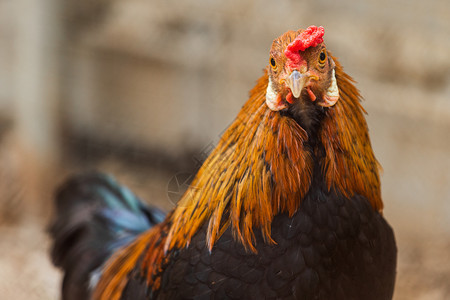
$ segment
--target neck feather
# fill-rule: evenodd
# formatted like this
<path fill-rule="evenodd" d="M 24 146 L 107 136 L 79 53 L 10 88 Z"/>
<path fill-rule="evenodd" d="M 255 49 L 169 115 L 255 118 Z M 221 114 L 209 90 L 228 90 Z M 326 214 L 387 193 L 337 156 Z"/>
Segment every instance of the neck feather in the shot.
<path fill-rule="evenodd" d="M 273 242 L 270 236 L 272 218 L 279 212 L 288 212 L 292 215 L 298 208 L 300 201 L 309 189 L 312 173 L 312 160 L 310 152 L 306 151 L 304 144 L 307 140 L 307 134 L 293 119 L 270 110 L 265 103 L 265 95 L 269 77 L 265 74 L 251 92 L 251 97 L 244 106 L 234 122 L 227 130 L 216 148 L 200 169 L 190 188 L 180 201 L 174 212 L 167 247 L 185 246 L 203 223 L 208 221 L 207 240 L 210 250 L 214 243 L 230 225 L 236 237 L 247 247 L 254 250 L 254 227 L 260 227 L 267 242 Z"/>
<path fill-rule="evenodd" d="M 353 79 L 343 71 L 342 67 L 335 57 L 333 58 L 336 63 L 336 78 L 339 88 L 340 98 L 334 107 L 328 110 L 321 126 L 320 139 L 324 147 L 326 156 L 322 162 L 323 171 L 328 188 L 333 188 L 337 190 L 347 197 L 357 194 L 365 196 L 369 201 L 374 209 L 381 212 L 383 208 L 380 185 L 379 172 L 380 166 L 374 155 L 369 137 L 367 124 L 364 117 L 365 111 L 362 107 L 360 101 L 361 97 L 359 92 L 354 85 Z"/>

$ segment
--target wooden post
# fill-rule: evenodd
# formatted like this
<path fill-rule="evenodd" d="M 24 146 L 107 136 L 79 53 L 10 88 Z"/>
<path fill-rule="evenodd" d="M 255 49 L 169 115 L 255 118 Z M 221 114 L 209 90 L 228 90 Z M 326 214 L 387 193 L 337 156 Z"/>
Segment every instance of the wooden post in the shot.
<path fill-rule="evenodd" d="M 43 163 L 54 160 L 58 160 L 58 125 L 59 121 L 58 102 L 60 87 L 59 71 L 60 67 L 61 15 L 59 11 L 59 0 L 16 0 L 15 15 L 17 33 L 15 43 L 15 72 L 13 93 L 14 105 L 14 124 L 18 138 L 23 146 L 35 155 L 37 159 Z"/>

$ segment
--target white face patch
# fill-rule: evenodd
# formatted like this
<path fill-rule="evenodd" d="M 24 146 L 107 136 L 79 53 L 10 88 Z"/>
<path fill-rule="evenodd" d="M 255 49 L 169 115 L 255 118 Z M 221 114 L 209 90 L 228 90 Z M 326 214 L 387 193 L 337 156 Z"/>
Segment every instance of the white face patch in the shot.
<path fill-rule="evenodd" d="M 336 80 L 335 74 L 335 70 L 333 68 L 332 73 L 332 81 L 330 86 L 327 90 L 326 92 L 327 96 L 332 97 L 339 97 L 339 91 Z"/>
<path fill-rule="evenodd" d="M 339 98 L 339 91 L 335 75 L 335 70 L 333 69 L 332 73 L 331 84 L 330 86 L 325 93 L 324 97 L 323 102 L 322 102 L 318 104 L 324 107 L 330 107 L 334 105 L 335 105 Z"/>
<path fill-rule="evenodd" d="M 278 103 L 277 100 L 277 95 L 274 90 L 273 87 L 273 86 L 270 76 L 266 92 L 266 103 L 269 108 L 273 111 L 278 111 L 282 109 L 286 108 L 286 105 L 281 103 Z"/>

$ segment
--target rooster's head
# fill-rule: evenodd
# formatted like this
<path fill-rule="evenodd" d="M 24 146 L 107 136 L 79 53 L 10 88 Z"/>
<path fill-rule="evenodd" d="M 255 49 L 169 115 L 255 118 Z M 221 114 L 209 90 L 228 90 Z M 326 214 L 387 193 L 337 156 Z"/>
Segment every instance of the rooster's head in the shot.
<path fill-rule="evenodd" d="M 306 30 L 290 31 L 286 32 L 274 41 L 271 48 L 269 61 L 270 65 L 268 68 L 269 80 L 266 96 L 266 102 L 269 108 L 274 111 L 286 110 L 290 111 L 301 118 L 310 111 L 314 111 L 322 107 L 329 107 L 334 105 L 339 99 L 339 92 L 336 81 L 335 72 L 335 64 L 323 41 L 324 30 L 323 27 L 310 26 Z"/>

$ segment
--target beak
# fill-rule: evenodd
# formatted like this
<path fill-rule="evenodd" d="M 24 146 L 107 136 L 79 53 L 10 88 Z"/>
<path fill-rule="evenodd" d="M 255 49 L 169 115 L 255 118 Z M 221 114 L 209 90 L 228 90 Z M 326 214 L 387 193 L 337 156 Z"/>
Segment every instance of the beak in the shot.
<path fill-rule="evenodd" d="M 308 75 L 300 73 L 299 71 L 295 70 L 289 75 L 290 76 L 286 79 L 286 83 L 290 89 L 294 97 L 297 98 L 300 96 L 301 92 L 305 85 L 309 77 Z"/>

